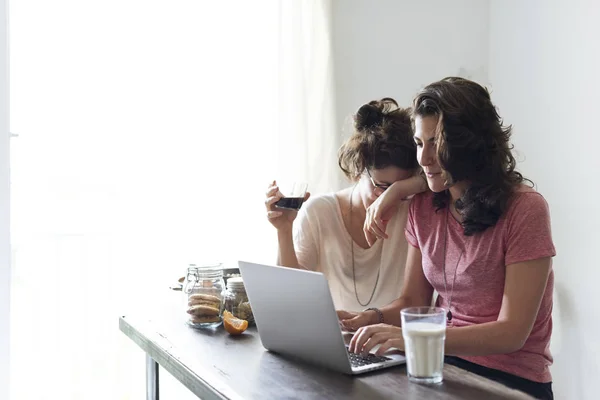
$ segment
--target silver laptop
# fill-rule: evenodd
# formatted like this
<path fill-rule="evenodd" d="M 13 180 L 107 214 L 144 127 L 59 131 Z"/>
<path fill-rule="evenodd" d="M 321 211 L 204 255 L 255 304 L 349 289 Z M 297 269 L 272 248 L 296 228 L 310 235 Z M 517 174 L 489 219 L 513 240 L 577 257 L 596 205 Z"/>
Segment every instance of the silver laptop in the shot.
<path fill-rule="evenodd" d="M 274 352 L 295 357 L 305 361 L 348 374 L 358 374 L 405 363 L 406 359 L 400 354 L 389 352 L 382 357 L 378 357 L 373 354 L 364 357 L 359 355 L 348 353 L 326 279 L 321 273 L 295 269 L 257 264 L 239 261 L 239 267 L 242 275 L 262 344 L 267 349 Z"/>

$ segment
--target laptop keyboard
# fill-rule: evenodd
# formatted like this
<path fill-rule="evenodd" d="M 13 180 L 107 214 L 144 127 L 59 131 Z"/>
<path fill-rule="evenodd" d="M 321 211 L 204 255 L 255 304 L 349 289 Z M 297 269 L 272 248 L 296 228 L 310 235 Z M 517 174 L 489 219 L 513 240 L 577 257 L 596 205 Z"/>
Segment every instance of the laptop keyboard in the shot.
<path fill-rule="evenodd" d="M 348 352 L 349 357 L 352 367 L 359 367 L 372 364 L 379 363 L 390 360 L 392 359 L 384 356 L 378 356 L 371 354 L 364 356 L 357 354 Z"/>

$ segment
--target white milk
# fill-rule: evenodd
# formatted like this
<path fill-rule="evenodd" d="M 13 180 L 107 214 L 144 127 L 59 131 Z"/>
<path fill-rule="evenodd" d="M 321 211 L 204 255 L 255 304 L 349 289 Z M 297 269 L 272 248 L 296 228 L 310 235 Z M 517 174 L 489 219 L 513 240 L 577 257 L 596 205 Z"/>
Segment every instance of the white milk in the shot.
<path fill-rule="evenodd" d="M 405 343 L 405 351 L 407 359 L 407 366 L 409 375 L 416 377 L 432 377 L 441 376 L 443 366 L 445 333 L 445 326 L 428 322 L 412 322 L 403 327 L 403 335 Z"/>

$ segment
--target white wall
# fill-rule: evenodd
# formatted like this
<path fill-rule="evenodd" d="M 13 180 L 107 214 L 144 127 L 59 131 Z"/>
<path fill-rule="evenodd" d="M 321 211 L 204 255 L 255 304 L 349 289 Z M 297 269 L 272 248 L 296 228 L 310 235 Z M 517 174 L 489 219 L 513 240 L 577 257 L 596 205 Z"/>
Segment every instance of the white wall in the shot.
<path fill-rule="evenodd" d="M 490 81 L 493 86 L 493 98 L 507 122 L 514 124 L 514 143 L 522 158 L 521 170 L 537 184 L 539 190 L 549 202 L 553 224 L 553 235 L 557 251 L 554 263 L 556 281 L 554 323 L 552 348 L 555 359 L 553 375 L 556 399 L 598 399 L 597 382 L 600 372 L 600 309 L 597 305 L 600 279 L 600 264 L 597 250 L 600 243 L 598 204 L 600 197 L 598 173 L 600 169 L 600 136 L 597 118 L 600 108 L 600 61 L 598 42 L 600 35 L 600 3 L 594 0 L 492 0 L 490 8 Z"/>
<path fill-rule="evenodd" d="M 8 119 L 8 69 L 7 56 L 8 52 L 7 45 L 7 0 L 0 0 L 0 399 L 7 399 L 9 395 L 9 358 L 10 284 L 10 243 L 9 202 L 10 198 L 9 191 L 9 150 Z"/>
<path fill-rule="evenodd" d="M 489 2 L 478 0 L 435 0 L 425 1 L 403 0 L 380 0 L 375 2 L 362 0 L 335 0 L 333 6 L 333 42 L 335 66 L 337 116 L 339 127 L 345 120 L 347 129 L 348 116 L 368 100 L 384 97 L 393 97 L 402 105 L 409 106 L 414 94 L 426 84 L 450 75 L 469 77 L 482 83 L 487 83 L 488 63 L 488 36 Z"/>

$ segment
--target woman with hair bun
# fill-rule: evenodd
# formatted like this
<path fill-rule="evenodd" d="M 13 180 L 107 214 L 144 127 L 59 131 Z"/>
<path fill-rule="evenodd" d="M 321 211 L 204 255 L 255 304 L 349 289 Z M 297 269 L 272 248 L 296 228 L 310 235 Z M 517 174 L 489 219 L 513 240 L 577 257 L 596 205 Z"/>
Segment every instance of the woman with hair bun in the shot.
<path fill-rule="evenodd" d="M 420 176 L 409 110 L 400 108 L 394 99 L 386 98 L 363 105 L 354 116 L 354 134 L 339 148 L 338 161 L 341 169 L 352 184 L 348 188 L 332 193 L 313 197 L 303 205 L 299 212 L 276 208 L 275 203 L 283 197 L 275 181 L 268 188 L 265 203 L 269 221 L 277 230 L 279 248 L 277 264 L 282 266 L 322 272 L 326 276 L 336 308 L 349 311 L 356 311 L 383 306 L 399 296 L 401 290 L 408 244 L 402 233 L 406 222 L 409 201 L 403 201 L 383 216 L 383 224 L 387 224 L 391 239 L 383 241 L 371 236 L 368 241 L 362 228 L 367 220 L 367 210 L 382 193 L 389 191 L 396 198 L 407 198 L 427 189 L 426 181 Z M 340 310 L 341 318 L 348 317 L 350 313 Z"/>

